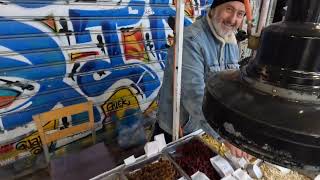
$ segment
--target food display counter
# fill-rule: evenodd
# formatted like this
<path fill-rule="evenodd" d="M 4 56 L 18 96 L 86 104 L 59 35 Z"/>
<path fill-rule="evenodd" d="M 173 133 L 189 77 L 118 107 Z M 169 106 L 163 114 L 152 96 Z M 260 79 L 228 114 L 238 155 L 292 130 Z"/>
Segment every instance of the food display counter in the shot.
<path fill-rule="evenodd" d="M 272 180 L 290 179 L 291 180 L 308 180 L 311 179 L 298 173 L 260 160 L 259 166 L 257 163 L 256 165 L 257 159 L 246 160 L 242 158 L 238 158 L 231 155 L 225 145 L 203 131 L 199 130 L 174 142 L 168 144 L 158 152 L 149 156 L 145 155 L 136 158 L 130 157 L 131 161 L 125 160 L 125 163 L 111 170 L 92 178 L 92 180 L 176 180 L 188 180 L 192 179 L 211 180 L 230 180 L 234 179 L 239 180 L 249 180 L 253 179 Z M 258 177 L 259 176 L 259 170 L 262 176 Z"/>

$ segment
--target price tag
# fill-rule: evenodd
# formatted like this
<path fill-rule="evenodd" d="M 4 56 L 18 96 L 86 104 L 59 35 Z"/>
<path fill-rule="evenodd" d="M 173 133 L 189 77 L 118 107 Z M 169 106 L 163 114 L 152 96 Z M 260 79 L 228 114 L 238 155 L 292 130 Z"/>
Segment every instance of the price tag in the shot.
<path fill-rule="evenodd" d="M 144 147 L 145 153 L 147 157 L 150 157 L 158 153 L 159 151 L 158 142 L 154 141 L 150 142 L 147 142 Z"/>
<path fill-rule="evenodd" d="M 135 162 L 136 160 L 134 156 L 135 155 L 133 155 L 129 157 L 124 160 L 124 164 L 127 165 L 129 165 Z"/>
<path fill-rule="evenodd" d="M 224 177 L 229 175 L 233 173 L 234 171 L 234 170 L 227 160 L 222 157 L 219 155 L 216 156 L 210 159 L 210 161 L 213 166 L 217 171 L 220 175 L 222 177 Z"/>
<path fill-rule="evenodd" d="M 165 139 L 164 134 L 161 134 L 154 136 L 154 140 L 158 143 L 159 152 L 160 151 L 166 147 L 167 145 Z"/>

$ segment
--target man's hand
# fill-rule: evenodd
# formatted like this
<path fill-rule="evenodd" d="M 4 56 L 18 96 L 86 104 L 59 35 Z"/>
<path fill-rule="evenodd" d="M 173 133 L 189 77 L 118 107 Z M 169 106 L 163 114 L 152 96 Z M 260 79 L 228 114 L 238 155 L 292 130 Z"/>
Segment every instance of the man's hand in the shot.
<path fill-rule="evenodd" d="M 231 154 L 235 156 L 240 158 L 241 157 L 245 158 L 245 159 L 249 160 L 253 157 L 252 156 L 243 151 L 229 143 L 230 142 L 226 142 L 224 143 L 226 147 L 230 150 Z"/>

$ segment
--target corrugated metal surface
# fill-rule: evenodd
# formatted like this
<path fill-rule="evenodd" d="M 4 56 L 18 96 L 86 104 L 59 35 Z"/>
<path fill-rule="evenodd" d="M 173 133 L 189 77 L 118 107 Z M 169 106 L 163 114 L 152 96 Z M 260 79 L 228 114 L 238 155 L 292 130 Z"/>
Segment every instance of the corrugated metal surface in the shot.
<path fill-rule="evenodd" d="M 167 54 L 167 48 L 173 44 L 173 32 L 168 23 L 168 18 L 175 15 L 175 9 L 171 0 L 156 0 L 144 1 L 140 0 L 122 1 L 88 1 L 33 0 L 16 1 L 0 1 L 0 135 L 0 165 L 11 163 L 24 156 L 36 155 L 42 152 L 39 139 L 32 120 L 32 115 L 51 110 L 57 108 L 90 100 L 94 102 L 94 109 L 95 121 L 99 128 L 109 122 L 125 122 L 116 125 L 123 127 L 134 124 L 156 110 L 156 97 L 162 82 L 163 70 Z M 191 24 L 194 18 L 204 12 L 205 4 L 211 4 L 212 0 L 208 1 L 186 0 L 186 12 L 185 25 Z M 68 122 L 59 120 L 45 126 L 49 129 L 68 126 Z M 81 116 L 68 117 L 69 124 L 81 118 Z M 67 142 L 73 141 L 87 135 L 83 134 L 69 139 Z M 54 144 L 56 148 L 64 144 L 59 142 Z"/>

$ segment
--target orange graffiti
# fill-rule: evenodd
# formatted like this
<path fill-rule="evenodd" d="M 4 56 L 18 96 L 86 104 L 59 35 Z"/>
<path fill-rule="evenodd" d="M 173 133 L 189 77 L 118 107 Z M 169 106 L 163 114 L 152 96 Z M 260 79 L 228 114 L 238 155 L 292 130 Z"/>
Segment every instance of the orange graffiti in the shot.
<path fill-rule="evenodd" d="M 126 60 L 135 59 L 143 61 L 147 61 L 149 59 L 145 49 L 143 34 L 141 28 L 136 28 L 132 30 L 125 29 L 127 30 L 122 30 L 122 37 L 123 39 L 125 56 Z"/>
<path fill-rule="evenodd" d="M 195 14 L 194 5 L 193 0 L 187 0 L 183 1 L 185 2 L 185 7 L 184 11 L 185 15 L 191 18 L 194 18 Z M 174 0 L 173 3 L 173 5 L 176 5 L 176 0 Z"/>
<path fill-rule="evenodd" d="M 41 18 L 41 22 L 48 26 L 50 28 L 55 32 L 58 32 L 56 24 L 54 19 L 53 16 L 47 16 L 46 18 L 42 19 Z"/>
<path fill-rule="evenodd" d="M 0 97 L 0 108 L 5 108 L 9 106 L 13 103 L 14 100 L 15 102 L 16 96 L 8 96 L 6 97 Z"/>
<path fill-rule="evenodd" d="M 184 11 L 186 16 L 193 18 L 195 14 L 194 11 L 193 3 L 192 0 L 185 0 L 185 10 Z"/>
<path fill-rule="evenodd" d="M 72 53 L 70 55 L 72 63 L 73 62 L 79 59 L 91 56 L 94 56 L 99 55 L 99 52 L 95 51 L 90 51 L 86 52 L 82 52 Z"/>
<path fill-rule="evenodd" d="M 5 108 L 11 105 L 16 99 L 20 94 L 20 92 L 12 89 L 6 88 L 0 88 L 0 108 Z"/>

